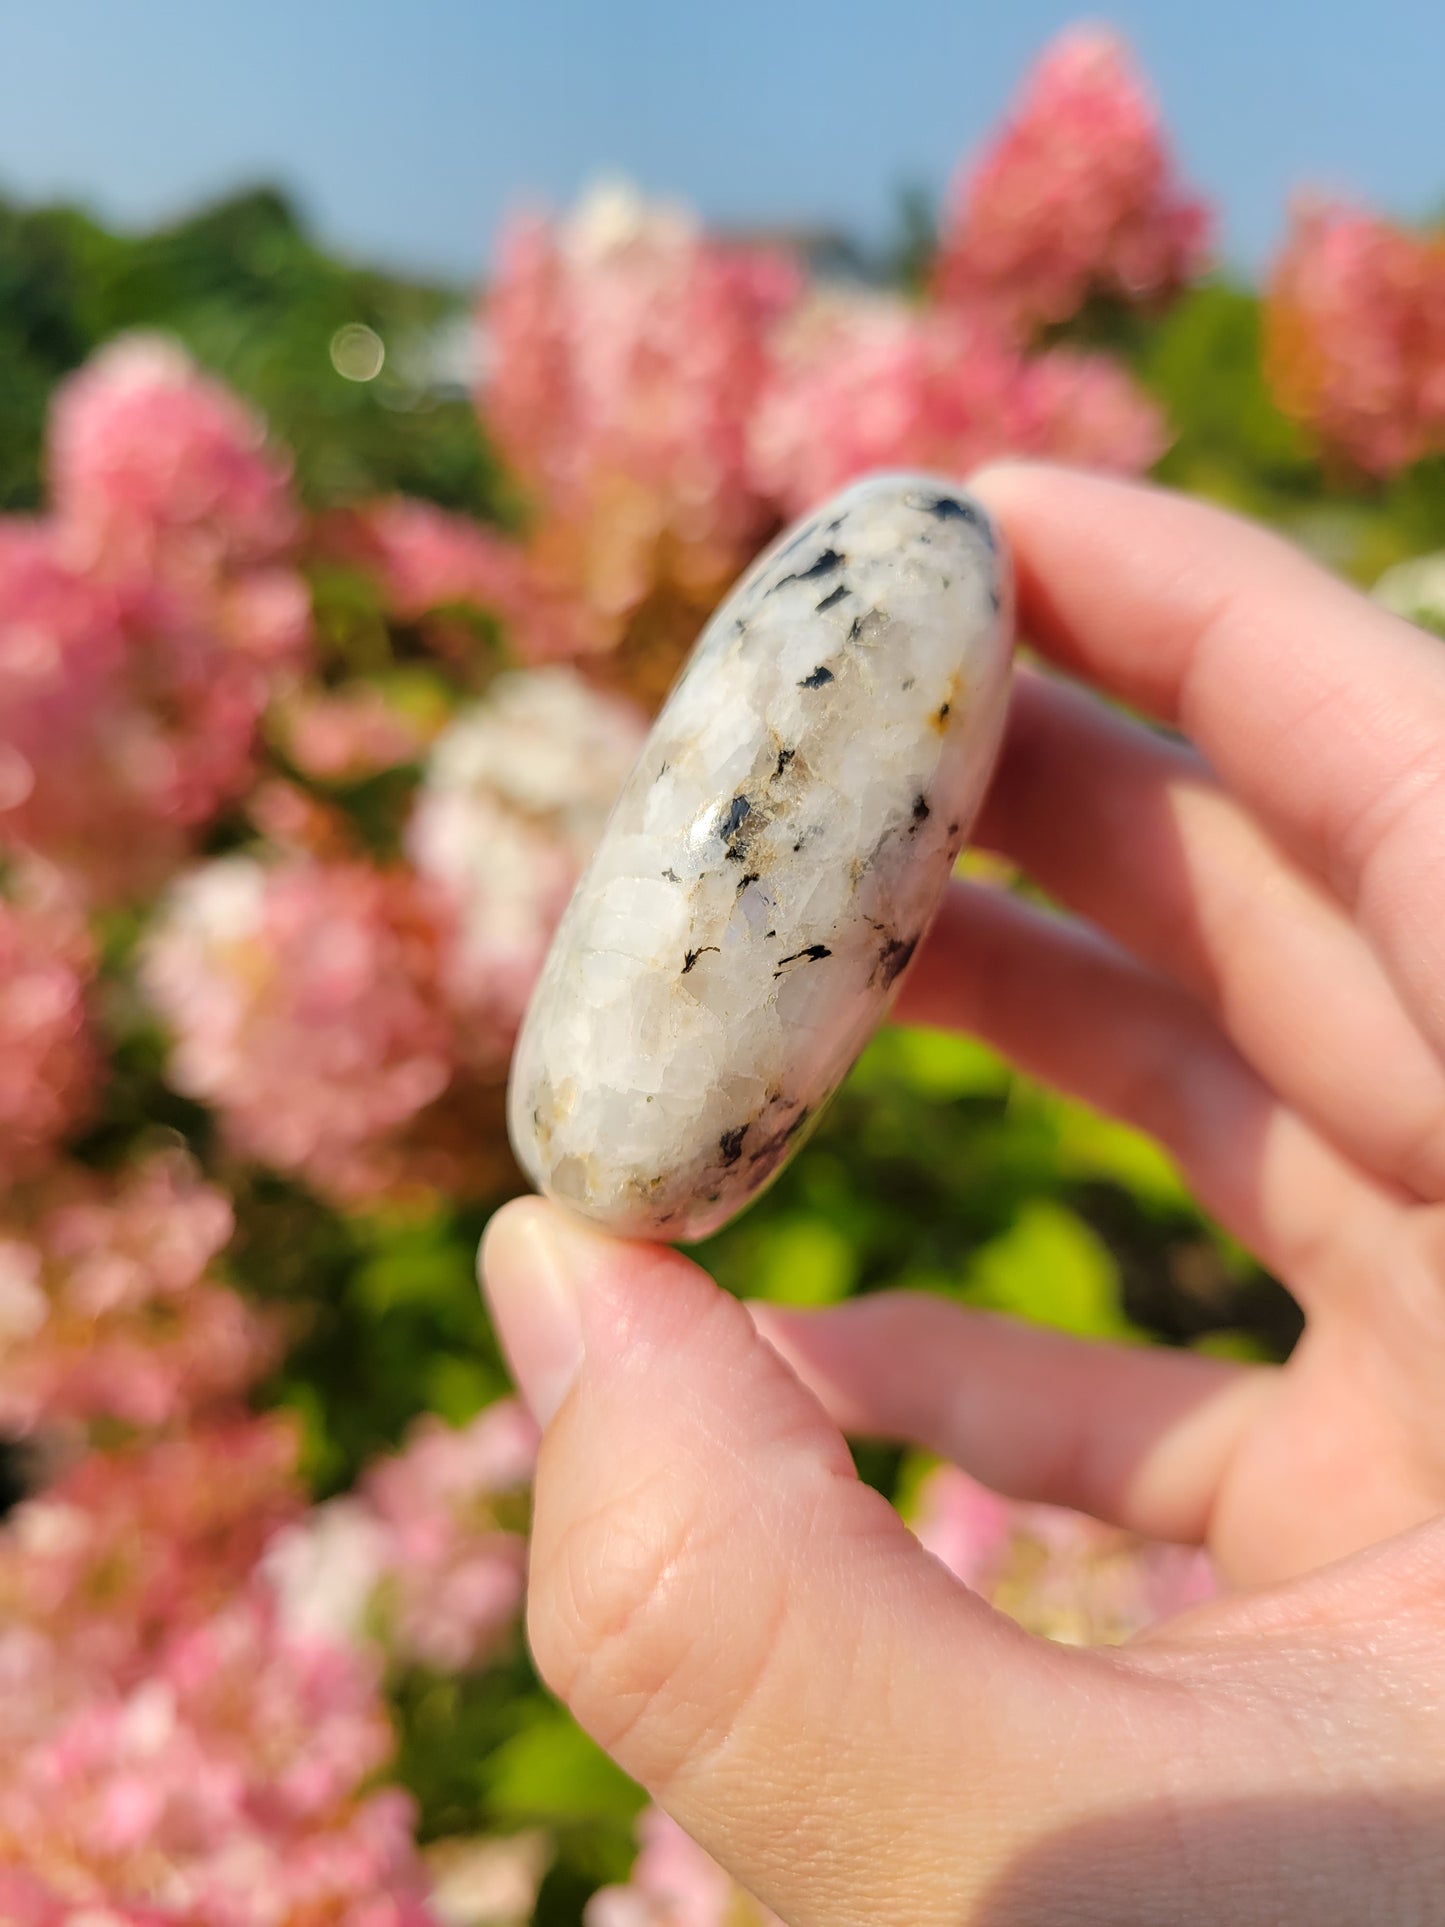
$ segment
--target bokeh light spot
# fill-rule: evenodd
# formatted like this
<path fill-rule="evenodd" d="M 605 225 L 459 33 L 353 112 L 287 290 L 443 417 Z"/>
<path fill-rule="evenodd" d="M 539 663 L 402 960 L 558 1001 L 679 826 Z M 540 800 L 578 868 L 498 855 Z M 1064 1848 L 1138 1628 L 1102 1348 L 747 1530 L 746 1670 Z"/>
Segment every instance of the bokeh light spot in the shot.
<path fill-rule="evenodd" d="M 357 382 L 370 382 L 381 372 L 386 356 L 385 344 L 373 329 L 361 322 L 342 325 L 332 336 L 329 351 L 333 366 L 343 378 Z"/>

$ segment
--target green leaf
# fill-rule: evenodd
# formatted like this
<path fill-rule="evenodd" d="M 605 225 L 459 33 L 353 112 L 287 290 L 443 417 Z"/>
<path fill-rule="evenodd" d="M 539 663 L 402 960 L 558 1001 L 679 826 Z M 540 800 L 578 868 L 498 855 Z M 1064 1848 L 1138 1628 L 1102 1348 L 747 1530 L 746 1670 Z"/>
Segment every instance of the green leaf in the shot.
<path fill-rule="evenodd" d="M 753 1272 L 752 1288 L 757 1295 L 780 1303 L 806 1306 L 834 1303 L 847 1296 L 857 1279 L 858 1255 L 852 1241 L 828 1219 L 815 1216 L 797 1216 L 777 1220 L 760 1249 Z"/>
<path fill-rule="evenodd" d="M 1059 1166 L 1063 1176 L 1110 1181 L 1133 1193 L 1141 1202 L 1170 1211 L 1196 1211 L 1176 1165 L 1154 1141 L 1143 1134 L 1080 1106 L 1060 1100 L 1056 1106 Z"/>
<path fill-rule="evenodd" d="M 559 1709 L 544 1714 L 503 1743 L 492 1756 L 485 1770 L 490 1809 L 500 1820 L 569 1826 L 609 1821 L 626 1826 L 645 1803 L 646 1795 Z"/>
<path fill-rule="evenodd" d="M 1003 1059 L 975 1039 L 943 1031 L 918 1028 L 900 1029 L 892 1039 L 896 1064 L 904 1083 L 920 1096 L 936 1100 L 1002 1095 L 1008 1090 L 1012 1073 Z"/>
<path fill-rule="evenodd" d="M 1083 1336 L 1133 1339 L 1139 1335 L 1122 1311 L 1114 1260 L 1100 1241 L 1072 1212 L 1050 1201 L 1039 1200 L 1024 1207 L 1011 1229 L 975 1253 L 966 1275 L 969 1302 Z"/>

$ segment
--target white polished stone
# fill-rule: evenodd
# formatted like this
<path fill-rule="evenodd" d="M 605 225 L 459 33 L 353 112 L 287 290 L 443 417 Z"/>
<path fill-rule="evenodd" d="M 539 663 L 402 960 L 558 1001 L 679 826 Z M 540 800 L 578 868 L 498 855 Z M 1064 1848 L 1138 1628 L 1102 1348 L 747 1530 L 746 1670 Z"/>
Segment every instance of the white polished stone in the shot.
<path fill-rule="evenodd" d="M 745 1205 L 796 1147 L 878 1024 L 938 903 L 992 768 L 1007 701 L 1013 598 L 1007 557 L 983 510 L 953 485 L 925 475 L 889 475 L 861 482 L 782 537 L 712 617 L 655 725 L 555 937 L 514 1054 L 509 1099 L 511 1141 L 526 1172 L 544 1193 L 623 1235 L 683 1242 L 708 1235 Z"/>

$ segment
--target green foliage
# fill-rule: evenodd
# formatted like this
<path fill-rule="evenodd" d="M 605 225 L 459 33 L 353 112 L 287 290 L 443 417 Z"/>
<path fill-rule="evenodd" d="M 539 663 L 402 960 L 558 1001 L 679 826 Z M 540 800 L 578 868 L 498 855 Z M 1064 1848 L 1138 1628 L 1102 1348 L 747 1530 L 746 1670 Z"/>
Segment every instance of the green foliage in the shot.
<path fill-rule="evenodd" d="M 303 497 L 319 505 L 398 490 L 485 515 L 496 512 L 504 491 L 470 403 L 441 367 L 469 309 L 463 293 L 336 261 L 316 246 L 288 201 L 273 189 L 258 187 L 168 227 L 133 239 L 112 235 L 73 208 L 21 211 L 0 201 L 0 508 L 34 507 L 41 499 L 41 441 L 50 387 L 104 341 L 125 330 L 159 328 L 179 338 L 206 365 L 259 405 L 279 439 L 294 451 Z M 332 363 L 336 331 L 354 323 L 374 330 L 386 348 L 386 360 L 374 381 L 348 380 Z"/>

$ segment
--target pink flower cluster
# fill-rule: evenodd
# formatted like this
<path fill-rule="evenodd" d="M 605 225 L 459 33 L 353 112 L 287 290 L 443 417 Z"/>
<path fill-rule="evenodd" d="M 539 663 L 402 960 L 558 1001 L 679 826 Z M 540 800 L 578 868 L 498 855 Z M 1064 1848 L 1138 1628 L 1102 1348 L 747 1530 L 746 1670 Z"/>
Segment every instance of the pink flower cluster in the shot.
<path fill-rule="evenodd" d="M 431 732 L 426 720 L 403 709 L 377 684 L 358 682 L 333 689 L 308 686 L 298 690 L 279 707 L 276 725 L 291 763 L 306 776 L 324 783 L 352 784 L 388 768 L 421 759 Z"/>
<path fill-rule="evenodd" d="M 102 901 L 146 892 L 183 855 L 198 830 L 250 781 L 259 716 L 276 682 L 299 663 L 307 646 L 310 600 L 290 561 L 298 529 L 284 462 L 264 447 L 260 426 L 228 392 L 198 373 L 177 349 L 143 338 L 120 342 L 97 357 L 61 393 L 53 410 L 50 455 L 52 510 L 46 521 L 0 523 L 0 844 L 32 850 L 73 872 Z"/>
<path fill-rule="evenodd" d="M 0 1189 L 41 1169 L 63 1139 L 83 1120 L 101 1070 L 88 1016 L 87 997 L 94 969 L 93 947 L 84 921 L 54 876 L 32 869 L 21 878 L 14 898 L 0 897 Z"/>
<path fill-rule="evenodd" d="M 622 701 L 595 693 L 572 671 L 559 668 L 499 676 L 482 702 L 459 714 L 433 748 L 408 834 L 411 867 L 380 868 L 354 857 L 292 855 L 275 863 L 237 855 L 201 867 L 176 882 L 147 938 L 143 967 L 146 990 L 174 1039 L 169 1074 L 175 1087 L 215 1108 L 235 1152 L 301 1174 L 326 1195 L 357 1203 L 412 1184 L 466 1183 L 465 1152 L 442 1144 L 453 1123 L 435 1107 L 465 1100 L 467 1080 L 499 1090 L 508 1050 L 555 924 L 642 739 L 641 719 Z M 498 1176 L 495 1162 L 479 1165 L 472 1150 L 473 1178 L 484 1187 Z"/>
<path fill-rule="evenodd" d="M 1388 475 L 1428 454 L 1445 452 L 1445 234 L 1415 235 L 1363 209 L 1310 199 L 1297 207 L 1291 232 L 1273 271 L 1266 312 L 1266 370 L 1282 408 L 1310 427 L 1324 443 L 1370 474 Z"/>
<path fill-rule="evenodd" d="M 221 1329 L 246 1334 L 251 1315 L 204 1271 L 231 1228 L 228 1206 L 174 1158 L 144 1166 L 107 1198 L 102 1179 L 56 1179 L 66 1194 L 44 1217 L 47 1297 L 67 1311 L 71 1356 L 49 1371 L 48 1420 L 123 1415 L 136 1425 L 186 1424 L 81 1455 L 7 1516 L 0 1535 L 0 1900 L 14 1920 L 69 1924 L 80 1918 L 230 1927 L 433 1927 L 407 1799 L 367 1787 L 393 1745 L 373 1653 L 347 1642 L 303 1637 L 285 1626 L 262 1563 L 268 1544 L 300 1515 L 296 1430 L 287 1420 L 244 1416 L 232 1397 L 256 1354 L 229 1356 L 222 1386 L 207 1355 L 183 1373 L 159 1307 L 206 1294 Z M 15 1390 L 31 1418 L 47 1373 L 33 1354 L 18 1363 Z M 94 1358 L 82 1342 L 89 1319 Z"/>
<path fill-rule="evenodd" d="M 1159 1621 L 1213 1596 L 1217 1587 L 1207 1556 L 1196 1549 L 1145 1541 L 1065 1508 L 1004 1500 L 956 1468 L 947 1465 L 930 1473 L 919 1490 L 913 1522 L 921 1542 L 967 1585 L 1031 1631 L 1070 1644 L 1117 1644 Z"/>
<path fill-rule="evenodd" d="M 349 1640 L 376 1635 L 396 1658 L 444 1672 L 460 1672 L 486 1663 L 511 1631 L 519 1612 L 525 1568 L 525 1496 L 534 1469 L 537 1429 L 519 1405 L 506 1401 L 492 1405 L 465 1427 L 453 1428 L 431 1418 L 418 1421 L 401 1452 L 374 1464 L 357 1493 L 319 1507 L 274 1541 L 264 1566 L 288 1625 L 301 1633 Z"/>
<path fill-rule="evenodd" d="M 1127 475 L 1146 469 L 1163 453 L 1167 440 L 1161 416 L 1120 365 L 1104 356 L 1061 347 L 1034 355 L 1021 350 L 986 313 L 911 307 L 898 300 L 879 297 L 826 303 L 798 320 L 751 428 L 754 473 L 787 515 L 800 514 L 851 479 L 876 468 L 921 468 L 959 475 L 1002 455 L 1045 455 Z"/>
<path fill-rule="evenodd" d="M 1063 34 L 1038 61 L 1000 135 L 955 184 L 937 269 L 939 295 L 948 303 L 991 310 L 1011 326 L 1027 329 L 1068 320 L 1095 294 L 1130 303 L 1158 301 L 1175 293 L 1205 265 L 1212 227 L 1207 206 L 1180 183 L 1155 104 L 1121 40 L 1109 32 L 1087 27 Z"/>
<path fill-rule="evenodd" d="M 1203 205 L 1179 187 L 1154 107 L 1119 43 L 1104 34 L 1067 35 L 1043 60 L 1009 126 L 957 197 L 931 299 L 919 307 L 892 296 L 813 295 L 778 257 L 720 246 L 674 209 L 647 207 L 621 190 L 601 191 L 560 226 L 532 216 L 510 229 L 484 310 L 488 356 L 478 401 L 490 430 L 533 494 L 534 519 L 524 549 L 492 537 L 458 555 L 454 579 L 502 616 L 524 657 L 611 651 L 609 674 L 650 701 L 659 695 L 713 601 L 784 516 L 804 511 L 829 490 L 876 466 L 929 466 L 957 474 L 1000 454 L 1042 454 L 1130 474 L 1149 467 L 1167 444 L 1160 414 L 1113 359 L 1074 350 L 1029 352 L 1037 325 L 1068 320 L 1093 292 L 1137 302 L 1173 293 L 1202 264 L 1209 223 Z M 393 511 L 392 528 L 431 570 L 438 537 Z M 398 576 L 395 552 L 378 565 L 384 579 Z"/>
<path fill-rule="evenodd" d="M 429 891 L 413 874 L 352 860 L 323 863 L 301 859 L 270 865 L 239 855 L 204 866 L 175 884 L 149 937 L 142 971 L 149 995 L 176 1038 L 168 1072 L 176 1088 L 215 1107 L 235 1151 L 307 1176 L 339 1197 L 358 1198 L 385 1188 L 397 1178 L 394 1140 L 448 1087 L 453 1060 L 451 1027 L 440 1000 L 440 924 Z"/>
<path fill-rule="evenodd" d="M 41 1732 L 6 1748 L 0 1775 L 0 1858 L 34 1910 L 48 1900 L 72 1923 L 94 1908 L 136 1909 L 130 1918 L 204 1923 L 213 1927 L 433 1927 L 414 1843 L 411 1804 L 398 1791 L 365 1792 L 366 1779 L 390 1756 L 391 1740 L 371 1663 L 358 1651 L 300 1643 L 284 1634 L 264 1596 L 248 1593 L 164 1644 L 138 1685 L 109 1694 L 95 1692 Z"/>
<path fill-rule="evenodd" d="M 295 1427 L 279 1417 L 263 1418 L 213 1415 L 172 1436 L 141 1438 L 111 1450 L 86 1452 L 38 1494 L 20 1503 L 0 1533 L 0 1599 L 6 1628 L 27 1631 L 50 1655 L 47 1690 L 73 1696 L 135 1687 L 146 1679 L 159 1649 L 178 1631 L 199 1627 L 245 1587 L 270 1538 L 301 1511 Z"/>
<path fill-rule="evenodd" d="M 155 1429 L 244 1391 L 272 1355 L 272 1340 L 263 1320 L 209 1270 L 232 1233 L 231 1209 L 223 1195 L 202 1181 L 184 1153 L 154 1156 L 116 1180 L 65 1167 L 0 1208 L 0 1431 L 24 1435 L 44 1425 L 111 1419 Z"/>
<path fill-rule="evenodd" d="M 671 582 L 679 595 L 707 600 L 736 572 L 768 530 L 771 512 L 752 484 L 747 455 L 747 423 L 769 368 L 771 331 L 800 295 L 799 276 L 785 259 L 762 251 L 726 247 L 702 235 L 687 214 L 645 206 L 624 189 L 603 189 L 560 228 L 534 216 L 514 221 L 503 242 L 498 274 L 487 301 L 488 369 L 479 400 L 490 429 L 538 503 L 538 520 L 529 555 L 536 577 L 575 598 L 590 617 L 588 646 L 611 648 L 658 584 Z M 528 655 L 548 653 L 523 635 L 520 643 Z"/>
<path fill-rule="evenodd" d="M 776 1916 L 752 1899 L 659 1808 L 647 1808 L 638 1820 L 639 1853 L 627 1885 L 603 1889 L 591 1899 L 585 1913 L 585 1927 L 782 1927 Z"/>

